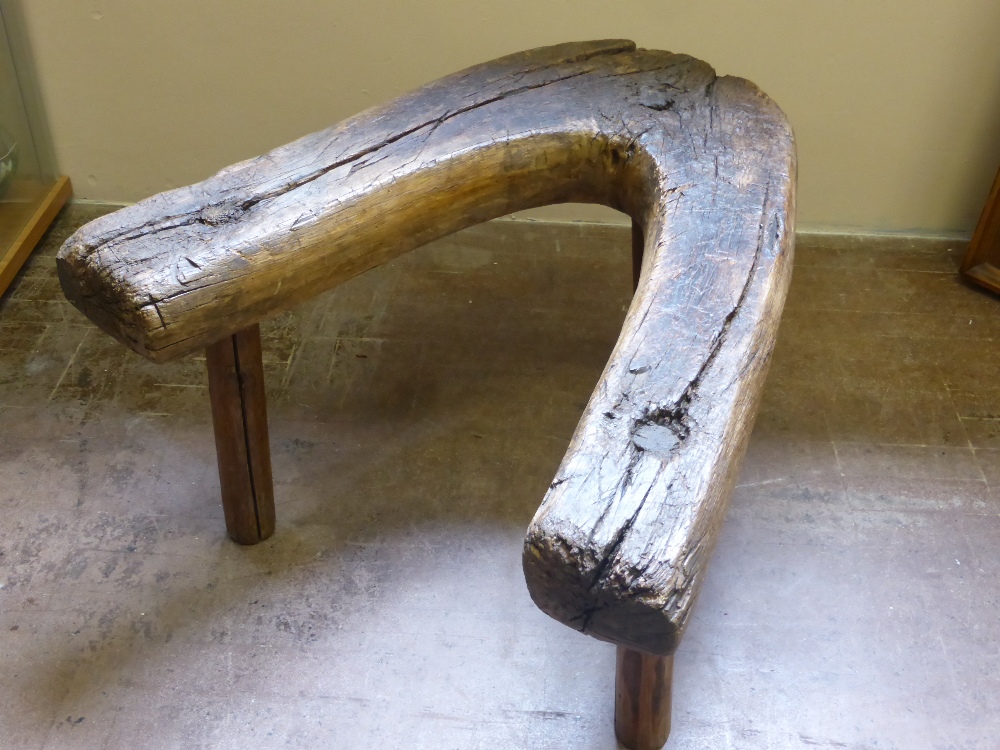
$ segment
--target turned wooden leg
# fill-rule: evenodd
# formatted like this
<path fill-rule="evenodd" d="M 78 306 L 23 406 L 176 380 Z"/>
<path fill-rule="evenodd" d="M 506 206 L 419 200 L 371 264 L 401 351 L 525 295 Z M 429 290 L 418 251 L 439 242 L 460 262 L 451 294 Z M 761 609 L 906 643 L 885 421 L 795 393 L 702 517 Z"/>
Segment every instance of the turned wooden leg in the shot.
<path fill-rule="evenodd" d="M 662 656 L 618 646 L 617 653 L 615 709 L 615 731 L 619 742 L 631 750 L 658 750 L 666 743 L 670 728 L 673 656 Z"/>
<path fill-rule="evenodd" d="M 644 230 L 638 222 L 633 219 L 631 229 L 632 251 L 632 262 L 633 290 L 637 289 L 641 272 L 644 248 Z"/>
<path fill-rule="evenodd" d="M 272 536 L 275 526 L 275 517 L 259 326 L 255 325 L 207 347 L 206 353 L 212 411 L 223 506 L 228 534 L 236 542 L 247 545 L 255 544 Z"/>

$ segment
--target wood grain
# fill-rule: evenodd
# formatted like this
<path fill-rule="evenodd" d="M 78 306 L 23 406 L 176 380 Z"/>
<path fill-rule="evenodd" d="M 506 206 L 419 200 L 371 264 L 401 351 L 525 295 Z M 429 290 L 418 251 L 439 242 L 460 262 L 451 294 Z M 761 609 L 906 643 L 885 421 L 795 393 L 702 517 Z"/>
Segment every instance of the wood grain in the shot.
<path fill-rule="evenodd" d="M 717 76 L 709 65 L 684 55 L 638 49 L 630 42 L 615 40 L 562 45 L 519 53 L 454 74 L 331 128 L 227 169 L 200 184 L 162 194 L 89 224 L 68 240 L 57 261 L 66 295 L 100 327 L 154 361 L 164 361 L 212 343 L 399 254 L 467 226 L 517 210 L 564 201 L 597 202 L 625 211 L 641 229 L 641 272 L 620 338 L 576 429 L 571 445 L 526 535 L 523 560 L 529 592 L 540 609 L 576 630 L 648 653 L 668 655 L 676 648 L 709 559 L 753 420 L 791 271 L 796 157 L 791 130 L 777 105 L 744 79 Z"/>
<path fill-rule="evenodd" d="M 620 646 L 617 650 L 615 702 L 615 731 L 619 742 L 631 750 L 659 750 L 665 743 L 669 735 L 671 720 L 673 657 L 650 654 Z"/>
<path fill-rule="evenodd" d="M 245 545 L 256 544 L 273 535 L 275 527 L 275 514 L 259 326 L 253 325 L 206 348 L 206 358 L 222 499 L 228 534 L 233 540 Z"/>

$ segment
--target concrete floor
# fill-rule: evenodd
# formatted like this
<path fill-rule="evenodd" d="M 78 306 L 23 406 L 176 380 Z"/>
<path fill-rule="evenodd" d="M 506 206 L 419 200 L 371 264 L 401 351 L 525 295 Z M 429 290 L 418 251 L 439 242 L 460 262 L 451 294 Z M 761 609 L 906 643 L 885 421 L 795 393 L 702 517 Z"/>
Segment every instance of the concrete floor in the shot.
<path fill-rule="evenodd" d="M 94 208 L 68 208 L 0 306 L 0 742 L 2 748 L 613 748 L 613 648 L 566 629 L 535 611 L 520 572 L 521 535 L 552 476 L 618 330 L 630 291 L 626 229 L 497 222 L 465 232 L 354 280 L 264 326 L 279 532 L 257 548 L 239 548 L 224 537 L 202 359 L 153 367 L 96 330 L 60 297 L 52 255 L 73 227 L 96 214 Z M 954 275 L 962 245 L 851 242 L 800 243 L 792 288 L 763 406 L 710 574 L 676 660 L 673 748 L 997 749 L 1000 738 L 1000 298 L 963 286 Z"/>

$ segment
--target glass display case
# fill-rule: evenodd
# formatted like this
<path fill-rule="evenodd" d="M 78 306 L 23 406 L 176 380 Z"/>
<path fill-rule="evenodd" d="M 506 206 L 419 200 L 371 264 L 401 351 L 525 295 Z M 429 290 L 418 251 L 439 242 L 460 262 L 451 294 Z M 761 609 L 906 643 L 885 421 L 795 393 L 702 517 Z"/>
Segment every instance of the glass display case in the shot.
<path fill-rule="evenodd" d="M 39 147 L 26 110 L 2 10 L 0 8 L 0 295 L 4 292 L 71 192 L 68 178 L 47 173 L 39 156 Z"/>

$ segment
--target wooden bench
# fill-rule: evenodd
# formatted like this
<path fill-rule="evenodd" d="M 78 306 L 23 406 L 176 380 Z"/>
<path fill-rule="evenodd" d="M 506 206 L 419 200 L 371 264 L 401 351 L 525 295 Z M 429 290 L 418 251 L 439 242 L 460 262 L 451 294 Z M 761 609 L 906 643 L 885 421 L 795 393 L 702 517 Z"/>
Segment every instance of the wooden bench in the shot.
<path fill-rule="evenodd" d="M 709 65 L 687 56 L 636 48 L 630 41 L 612 40 L 566 44 L 514 54 L 449 76 L 330 128 L 224 170 L 202 183 L 164 193 L 92 222 L 70 237 L 58 256 L 58 270 L 66 296 L 98 326 L 155 363 L 207 348 L 210 389 L 227 529 L 236 542 L 254 544 L 274 532 L 274 516 L 258 322 L 415 247 L 475 224 L 522 209 L 566 201 L 602 203 L 632 216 L 635 292 L 620 338 L 580 420 L 567 453 L 526 534 L 522 563 L 530 594 L 540 609 L 571 628 L 618 645 L 616 732 L 628 748 L 659 748 L 669 730 L 672 655 L 678 645 L 720 527 L 759 399 L 791 270 L 795 184 L 793 135 L 780 109 L 746 79 L 717 76 Z"/>

